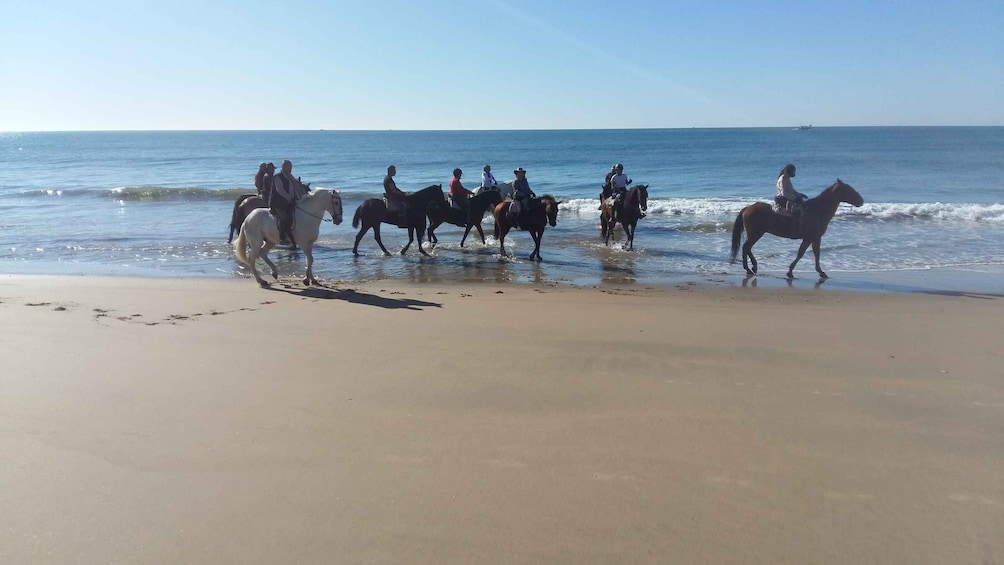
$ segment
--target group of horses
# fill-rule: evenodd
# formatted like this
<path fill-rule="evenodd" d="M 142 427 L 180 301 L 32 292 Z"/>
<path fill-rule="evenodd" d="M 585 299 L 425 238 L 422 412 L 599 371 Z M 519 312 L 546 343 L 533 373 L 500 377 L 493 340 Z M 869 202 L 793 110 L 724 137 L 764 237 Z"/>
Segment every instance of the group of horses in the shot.
<path fill-rule="evenodd" d="M 370 198 L 357 208 L 352 220 L 352 226 L 359 229 L 353 247 L 353 254 L 358 256 L 358 245 L 368 230 L 373 230 L 375 240 L 385 254 L 390 254 L 382 242 L 380 228 L 384 223 L 408 230 L 408 243 L 399 251 L 404 254 L 417 237 L 419 253 L 429 255 L 422 246 L 423 235 L 433 244 L 439 242 L 434 230 L 444 223 L 466 228 L 460 243 L 462 247 L 472 229 L 476 229 L 484 245 L 486 241 L 481 224 L 486 213 L 491 212 L 494 218 L 494 236 L 499 242 L 500 254 L 505 257 L 504 238 L 513 228 L 508 216 L 511 200 L 504 200 L 500 190 L 484 190 L 468 199 L 466 206 L 459 208 L 450 206 L 441 185 L 432 185 L 407 195 L 403 213 L 389 210 L 383 198 Z M 861 207 L 863 199 L 853 187 L 839 180 L 802 205 L 802 212 L 795 218 L 776 213 L 771 205 L 762 202 L 747 206 L 740 211 L 734 223 L 730 261 L 735 263 L 744 230 L 748 238 L 742 246 L 742 264 L 749 277 L 757 273 L 757 262 L 752 252 L 753 245 L 766 233 L 786 238 L 802 240 L 795 260 L 790 264 L 787 276 L 793 278 L 793 269 L 809 247 L 813 249 L 816 270 L 822 279 L 828 277 L 819 265 L 820 241 L 841 202 Z M 255 265 L 259 256 L 269 265 L 273 279 L 277 277 L 277 269 L 267 255 L 281 240 L 276 219 L 258 195 L 241 195 L 234 204 L 228 244 L 236 231 L 239 237 L 233 242 L 237 260 L 250 270 L 259 285 L 266 288 L 270 284 L 261 277 Z M 342 222 L 342 202 L 338 191 L 319 188 L 298 200 L 294 207 L 293 239 L 308 258 L 304 285 L 320 284 L 313 275 L 312 248 L 318 237 L 320 224 L 326 212 L 336 226 Z M 648 185 L 638 185 L 622 195 L 619 204 L 609 199 L 601 202 L 601 235 L 607 245 L 616 224 L 620 223 L 627 239 L 623 247 L 632 251 L 637 223 L 647 209 Z M 530 232 L 535 247 L 528 258 L 539 260 L 541 240 L 546 226 L 556 226 L 559 201 L 550 195 L 535 198 L 519 220 L 519 229 Z"/>

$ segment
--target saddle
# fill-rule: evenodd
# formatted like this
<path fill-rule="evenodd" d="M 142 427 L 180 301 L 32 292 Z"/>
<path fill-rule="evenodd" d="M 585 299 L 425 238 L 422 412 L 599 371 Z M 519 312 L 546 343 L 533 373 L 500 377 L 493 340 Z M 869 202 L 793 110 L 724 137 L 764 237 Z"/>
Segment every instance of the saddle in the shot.
<path fill-rule="evenodd" d="M 800 215 L 802 207 L 799 203 L 792 201 L 778 195 L 774 200 L 773 208 L 776 214 L 787 217 L 792 217 L 796 215 Z"/>
<path fill-rule="evenodd" d="M 389 223 L 393 223 L 399 227 L 404 228 L 408 227 L 406 214 L 407 208 L 407 204 L 405 201 L 401 200 L 390 199 L 385 196 L 384 201 L 387 211 L 387 215 L 386 219 Z"/>

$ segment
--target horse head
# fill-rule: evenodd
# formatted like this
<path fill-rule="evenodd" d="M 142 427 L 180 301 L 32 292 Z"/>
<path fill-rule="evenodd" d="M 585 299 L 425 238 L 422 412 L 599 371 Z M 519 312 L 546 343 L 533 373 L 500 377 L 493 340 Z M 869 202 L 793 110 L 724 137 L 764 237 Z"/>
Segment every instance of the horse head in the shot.
<path fill-rule="evenodd" d="M 647 211 L 647 200 L 648 196 L 647 189 L 649 185 L 642 184 L 635 187 L 638 193 L 640 208 L 643 211 Z"/>
<path fill-rule="evenodd" d="M 544 206 L 546 219 L 551 227 L 555 227 L 558 211 L 558 207 L 561 202 L 552 197 L 554 196 L 546 195 L 539 198 L 540 203 Z"/>
<path fill-rule="evenodd" d="M 333 223 L 337 225 L 341 224 L 343 217 L 343 211 L 342 202 L 339 192 L 331 188 L 330 193 L 331 210 L 329 210 Z"/>
<path fill-rule="evenodd" d="M 840 202 L 844 202 L 852 205 L 855 207 L 859 207 L 863 205 L 864 201 L 860 194 L 850 185 L 837 178 L 836 182 L 832 186 L 833 196 Z"/>

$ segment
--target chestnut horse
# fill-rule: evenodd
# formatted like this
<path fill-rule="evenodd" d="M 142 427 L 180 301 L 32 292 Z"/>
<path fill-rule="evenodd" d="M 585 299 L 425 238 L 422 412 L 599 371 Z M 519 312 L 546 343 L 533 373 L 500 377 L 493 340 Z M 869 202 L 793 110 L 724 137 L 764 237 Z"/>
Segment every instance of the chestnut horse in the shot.
<path fill-rule="evenodd" d="M 380 226 L 382 222 L 408 229 L 409 242 L 400 250 L 401 255 L 406 252 L 414 240 L 417 233 L 419 251 L 424 255 L 429 256 L 422 247 L 422 240 L 426 227 L 427 216 L 432 208 L 441 207 L 445 208 L 449 207 L 442 189 L 442 185 L 433 185 L 406 195 L 407 210 L 404 218 L 399 215 L 389 215 L 386 204 L 382 198 L 370 198 L 357 208 L 352 221 L 353 228 L 359 228 L 353 248 L 353 253 L 358 256 L 358 246 L 362 238 L 369 229 L 373 229 L 375 239 L 386 256 L 390 254 L 385 247 L 380 236 Z"/>
<path fill-rule="evenodd" d="M 770 204 L 760 202 L 745 207 L 738 213 L 733 230 L 730 262 L 735 262 L 743 230 L 747 231 L 747 241 L 742 245 L 743 257 L 743 266 L 748 275 L 755 275 L 757 271 L 757 262 L 751 251 L 753 246 L 766 232 L 785 238 L 802 240 L 796 257 L 789 267 L 786 278 L 794 279 L 793 269 L 811 244 L 815 258 L 815 268 L 821 278 L 828 278 L 821 268 L 819 263 L 821 239 L 841 203 L 847 203 L 859 208 L 863 203 L 863 199 L 855 189 L 838 178 L 834 184 L 822 191 L 820 195 L 803 203 L 801 218 L 784 216 L 775 212 Z M 747 258 L 752 264 L 752 268 L 748 267 Z"/>
<path fill-rule="evenodd" d="M 534 251 L 530 254 L 529 259 L 543 260 L 539 253 L 541 241 L 546 225 L 556 226 L 557 213 L 560 202 L 551 196 L 547 195 L 530 200 L 531 204 L 528 210 L 524 211 L 519 228 L 529 232 L 535 244 Z M 507 256 L 504 247 L 504 237 L 512 228 L 508 218 L 508 211 L 512 201 L 503 201 L 495 206 L 493 213 L 495 221 L 494 236 L 499 240 L 501 256 Z"/>
<path fill-rule="evenodd" d="M 434 244 L 438 243 L 438 238 L 434 235 L 434 230 L 445 222 L 458 226 L 466 228 L 460 244 L 462 248 L 464 243 L 472 228 L 476 228 L 482 240 L 482 244 L 486 243 L 484 233 L 481 225 L 484 218 L 484 214 L 495 207 L 502 199 L 498 189 L 487 189 L 468 199 L 466 210 L 451 207 L 445 208 L 438 207 L 430 208 L 428 215 L 429 225 L 427 233 L 428 241 Z"/>
<path fill-rule="evenodd" d="M 639 185 L 625 192 L 621 202 L 621 206 L 615 220 L 613 206 L 605 200 L 601 205 L 601 234 L 605 241 L 605 245 L 609 245 L 609 240 L 616 222 L 620 222 L 627 238 L 624 248 L 633 250 L 633 242 L 637 223 L 642 216 L 642 212 L 647 210 L 647 191 L 648 185 Z"/>

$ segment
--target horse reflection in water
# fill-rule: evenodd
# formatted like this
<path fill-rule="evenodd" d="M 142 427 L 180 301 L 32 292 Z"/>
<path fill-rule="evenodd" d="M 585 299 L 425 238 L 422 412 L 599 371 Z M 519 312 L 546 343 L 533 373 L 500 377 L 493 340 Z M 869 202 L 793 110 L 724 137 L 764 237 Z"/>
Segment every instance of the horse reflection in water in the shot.
<path fill-rule="evenodd" d="M 381 222 L 408 229 L 409 242 L 399 252 L 404 255 L 417 235 L 419 252 L 424 255 L 429 256 L 422 246 L 422 239 L 427 225 L 426 220 L 429 213 L 438 207 L 445 208 L 449 207 L 442 189 L 442 185 L 432 185 L 407 195 L 405 199 L 407 204 L 406 212 L 402 218 L 400 214 L 389 214 L 386 204 L 382 198 L 370 198 L 357 208 L 352 221 L 353 228 L 359 228 L 353 247 L 353 254 L 358 255 L 358 245 L 367 231 L 372 228 L 375 240 L 386 256 L 390 254 L 382 242 L 380 230 Z"/>
<path fill-rule="evenodd" d="M 828 278 L 820 265 L 820 251 L 821 239 L 841 203 L 847 203 L 859 208 L 863 203 L 863 199 L 855 189 L 838 178 L 835 183 L 822 191 L 820 195 L 803 203 L 801 217 L 789 217 L 776 213 L 771 205 L 761 202 L 750 205 L 742 209 L 737 216 L 733 230 L 730 262 L 735 262 L 744 229 L 747 234 L 747 240 L 742 246 L 742 258 L 743 266 L 748 275 L 755 275 L 757 271 L 757 262 L 752 253 L 752 247 L 766 232 L 785 238 L 802 240 L 795 260 L 790 264 L 787 274 L 788 279 L 794 278 L 793 269 L 811 244 L 815 259 L 815 268 L 822 279 Z"/>
<path fill-rule="evenodd" d="M 541 241 L 546 225 L 556 226 L 556 219 L 560 202 L 551 196 L 546 195 L 537 198 L 531 199 L 529 209 L 523 211 L 519 223 L 522 230 L 529 231 L 535 245 L 533 252 L 529 255 L 529 259 L 543 260 L 540 254 Z M 501 256 L 507 256 L 504 247 L 504 238 L 512 228 L 508 218 L 508 212 L 512 201 L 505 201 L 496 205 L 493 213 L 495 221 L 494 235 L 499 241 Z"/>
<path fill-rule="evenodd" d="M 293 236 L 297 244 L 303 249 L 307 260 L 305 277 L 302 282 L 306 285 L 320 285 L 312 271 L 313 261 L 312 248 L 319 235 L 319 226 L 326 211 L 336 225 L 342 222 L 342 202 L 338 192 L 330 189 L 318 189 L 295 202 Z M 266 287 L 271 284 L 262 279 L 256 267 L 256 261 L 260 257 L 269 265 L 273 279 L 278 277 L 276 265 L 268 258 L 268 252 L 281 241 L 276 217 L 270 213 L 268 209 L 260 208 L 252 211 L 242 223 L 234 247 L 238 262 L 250 269 L 259 286 Z"/>
<path fill-rule="evenodd" d="M 461 248 L 472 228 L 476 228 L 484 246 L 486 241 L 482 226 L 485 213 L 493 209 L 502 199 L 498 190 L 487 189 L 469 198 L 464 209 L 451 207 L 446 208 L 438 207 L 430 208 L 428 213 L 429 225 L 427 233 L 428 241 L 433 244 L 439 243 L 434 232 L 443 222 L 466 228 L 460 243 Z"/>

